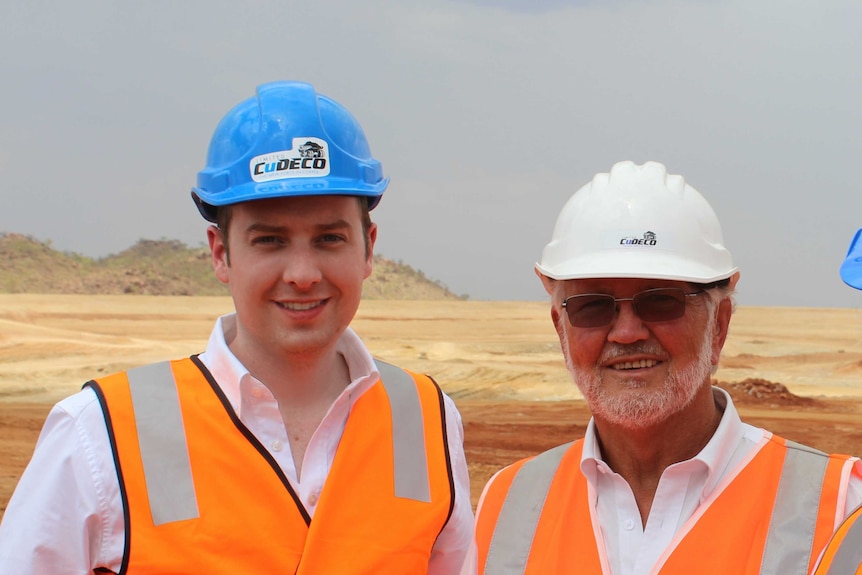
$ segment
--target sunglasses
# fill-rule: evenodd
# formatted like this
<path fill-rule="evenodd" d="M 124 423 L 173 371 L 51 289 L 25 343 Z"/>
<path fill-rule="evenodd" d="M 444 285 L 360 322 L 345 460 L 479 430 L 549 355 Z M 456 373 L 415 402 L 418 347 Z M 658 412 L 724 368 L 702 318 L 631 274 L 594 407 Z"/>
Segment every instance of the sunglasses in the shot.
<path fill-rule="evenodd" d="M 648 322 L 657 322 L 674 320 L 683 316 L 686 308 L 686 298 L 700 295 L 706 292 L 702 289 L 695 292 L 687 292 L 680 288 L 656 288 L 640 292 L 629 298 L 617 298 L 608 294 L 581 294 L 570 296 L 561 303 L 569 321 L 574 327 L 583 328 L 605 327 L 614 320 L 619 309 L 618 302 L 630 301 L 636 315 L 642 320 Z"/>

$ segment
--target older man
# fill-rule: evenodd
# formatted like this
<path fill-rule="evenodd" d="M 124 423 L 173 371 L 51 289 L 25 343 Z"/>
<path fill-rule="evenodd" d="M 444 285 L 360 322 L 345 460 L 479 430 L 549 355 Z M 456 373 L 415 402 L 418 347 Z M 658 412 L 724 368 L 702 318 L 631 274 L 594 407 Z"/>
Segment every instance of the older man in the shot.
<path fill-rule="evenodd" d="M 489 575 L 567 573 L 628 575 L 675 574 L 812 573 L 835 530 L 862 502 L 862 465 L 858 458 L 822 453 L 742 422 L 728 393 L 710 384 L 727 336 L 733 308 L 732 294 L 740 276 L 724 243 L 719 221 L 707 201 L 680 176 L 668 174 L 663 164 L 620 162 L 577 191 L 564 206 L 536 271 L 551 299 L 551 313 L 567 366 L 593 414 L 584 438 L 511 465 L 494 476 L 485 488 L 477 513 L 478 571 Z M 850 573 L 854 570 L 829 571 L 825 563 L 817 573 Z"/>

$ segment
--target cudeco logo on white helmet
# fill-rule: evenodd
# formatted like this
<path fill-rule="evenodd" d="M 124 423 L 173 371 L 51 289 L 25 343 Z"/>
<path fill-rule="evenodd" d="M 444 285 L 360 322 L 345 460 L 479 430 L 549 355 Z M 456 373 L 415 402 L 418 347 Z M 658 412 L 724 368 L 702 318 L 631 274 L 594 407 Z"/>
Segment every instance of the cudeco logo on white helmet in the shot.
<path fill-rule="evenodd" d="M 610 172 L 596 174 L 592 181 L 575 192 L 563 207 L 557 219 L 551 240 L 543 250 L 541 261 L 536 264 L 536 269 L 545 276 L 559 280 L 595 278 L 639 278 L 676 280 L 697 283 L 709 283 L 729 278 L 736 272 L 731 255 L 724 245 L 720 225 L 712 208 L 700 193 L 685 182 L 682 176 L 668 174 L 665 166 L 657 162 L 648 162 L 642 165 L 627 161 L 615 164 Z"/>

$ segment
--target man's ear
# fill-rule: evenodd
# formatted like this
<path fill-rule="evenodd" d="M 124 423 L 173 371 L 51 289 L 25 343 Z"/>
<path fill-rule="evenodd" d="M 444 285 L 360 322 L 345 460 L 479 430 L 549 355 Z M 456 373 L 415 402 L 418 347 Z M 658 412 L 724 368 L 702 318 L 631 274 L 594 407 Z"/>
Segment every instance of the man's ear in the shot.
<path fill-rule="evenodd" d="M 712 335 L 712 349 L 711 362 L 713 366 L 718 366 L 720 355 L 727 338 L 729 330 L 729 325 L 733 311 L 733 303 L 730 297 L 725 297 L 718 305 L 716 316 L 714 333 Z"/>
<path fill-rule="evenodd" d="M 550 312 L 551 318 L 555 329 L 562 343 L 564 337 L 563 330 L 564 328 L 563 321 L 566 321 L 566 318 L 562 317 L 559 310 L 556 306 L 552 305 Z"/>
<path fill-rule="evenodd" d="M 215 275 L 222 283 L 229 284 L 229 261 L 228 250 L 221 231 L 216 225 L 210 225 L 207 229 L 207 237 L 209 246 L 211 253 L 211 259 Z"/>
<path fill-rule="evenodd" d="M 537 276 L 542 282 L 544 288 L 548 294 L 553 296 L 553 291 L 556 285 L 557 281 L 541 273 L 538 269 L 534 268 L 534 272 Z"/>
<path fill-rule="evenodd" d="M 366 269 L 364 278 L 367 279 L 372 272 L 373 266 L 373 262 L 374 246 L 376 242 L 378 231 L 377 224 L 372 222 L 367 231 L 367 236 L 364 240 L 367 242 L 366 259 Z"/>
<path fill-rule="evenodd" d="M 716 319 L 715 330 L 713 334 L 712 355 L 711 360 L 713 365 L 717 366 L 719 361 L 721 350 L 722 350 L 729 332 L 729 325 L 733 311 L 733 302 L 729 296 L 720 302 L 718 306 Z M 740 272 L 736 271 L 729 279 L 729 289 L 734 290 L 740 278 Z"/>
<path fill-rule="evenodd" d="M 740 272 L 738 271 L 731 276 L 729 286 L 731 290 L 735 290 L 738 282 L 740 278 Z"/>

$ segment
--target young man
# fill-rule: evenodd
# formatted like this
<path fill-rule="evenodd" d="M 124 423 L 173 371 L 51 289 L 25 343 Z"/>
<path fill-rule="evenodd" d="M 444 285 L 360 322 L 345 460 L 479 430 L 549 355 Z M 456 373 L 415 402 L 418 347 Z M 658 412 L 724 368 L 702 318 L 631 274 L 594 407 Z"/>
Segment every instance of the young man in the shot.
<path fill-rule="evenodd" d="M 202 215 L 213 224 L 207 232 L 216 277 L 229 286 L 237 312 L 219 318 L 204 353 L 188 358 L 146 366 L 89 382 L 81 392 L 59 403 L 50 413 L 32 459 L 9 504 L 0 532 L 0 573 L 254 573 L 342 574 L 421 573 L 444 575 L 457 572 L 472 541 L 473 523 L 460 417 L 453 403 L 430 378 L 375 360 L 349 326 L 359 306 L 363 281 L 370 275 L 377 228 L 368 215 L 388 186 L 379 162 L 373 159 L 361 127 L 344 107 L 302 83 L 279 82 L 258 86 L 257 94 L 229 111 L 214 131 L 206 166 L 191 193 Z"/>
<path fill-rule="evenodd" d="M 668 174 L 663 164 L 620 162 L 575 193 L 563 208 L 536 271 L 551 299 L 551 317 L 560 339 L 566 364 L 593 414 L 584 438 L 503 469 L 486 484 L 477 512 L 478 571 L 489 575 L 565 573 L 628 575 L 675 574 L 811 573 L 834 532 L 862 501 L 862 464 L 856 457 L 823 454 L 742 422 L 728 393 L 710 385 L 726 338 L 733 308 L 732 293 L 740 275 L 723 243 L 718 219 L 705 199 L 679 176 Z M 854 559 L 845 557 L 829 566 L 827 557 L 817 573 L 856 573 L 844 569 Z"/>

